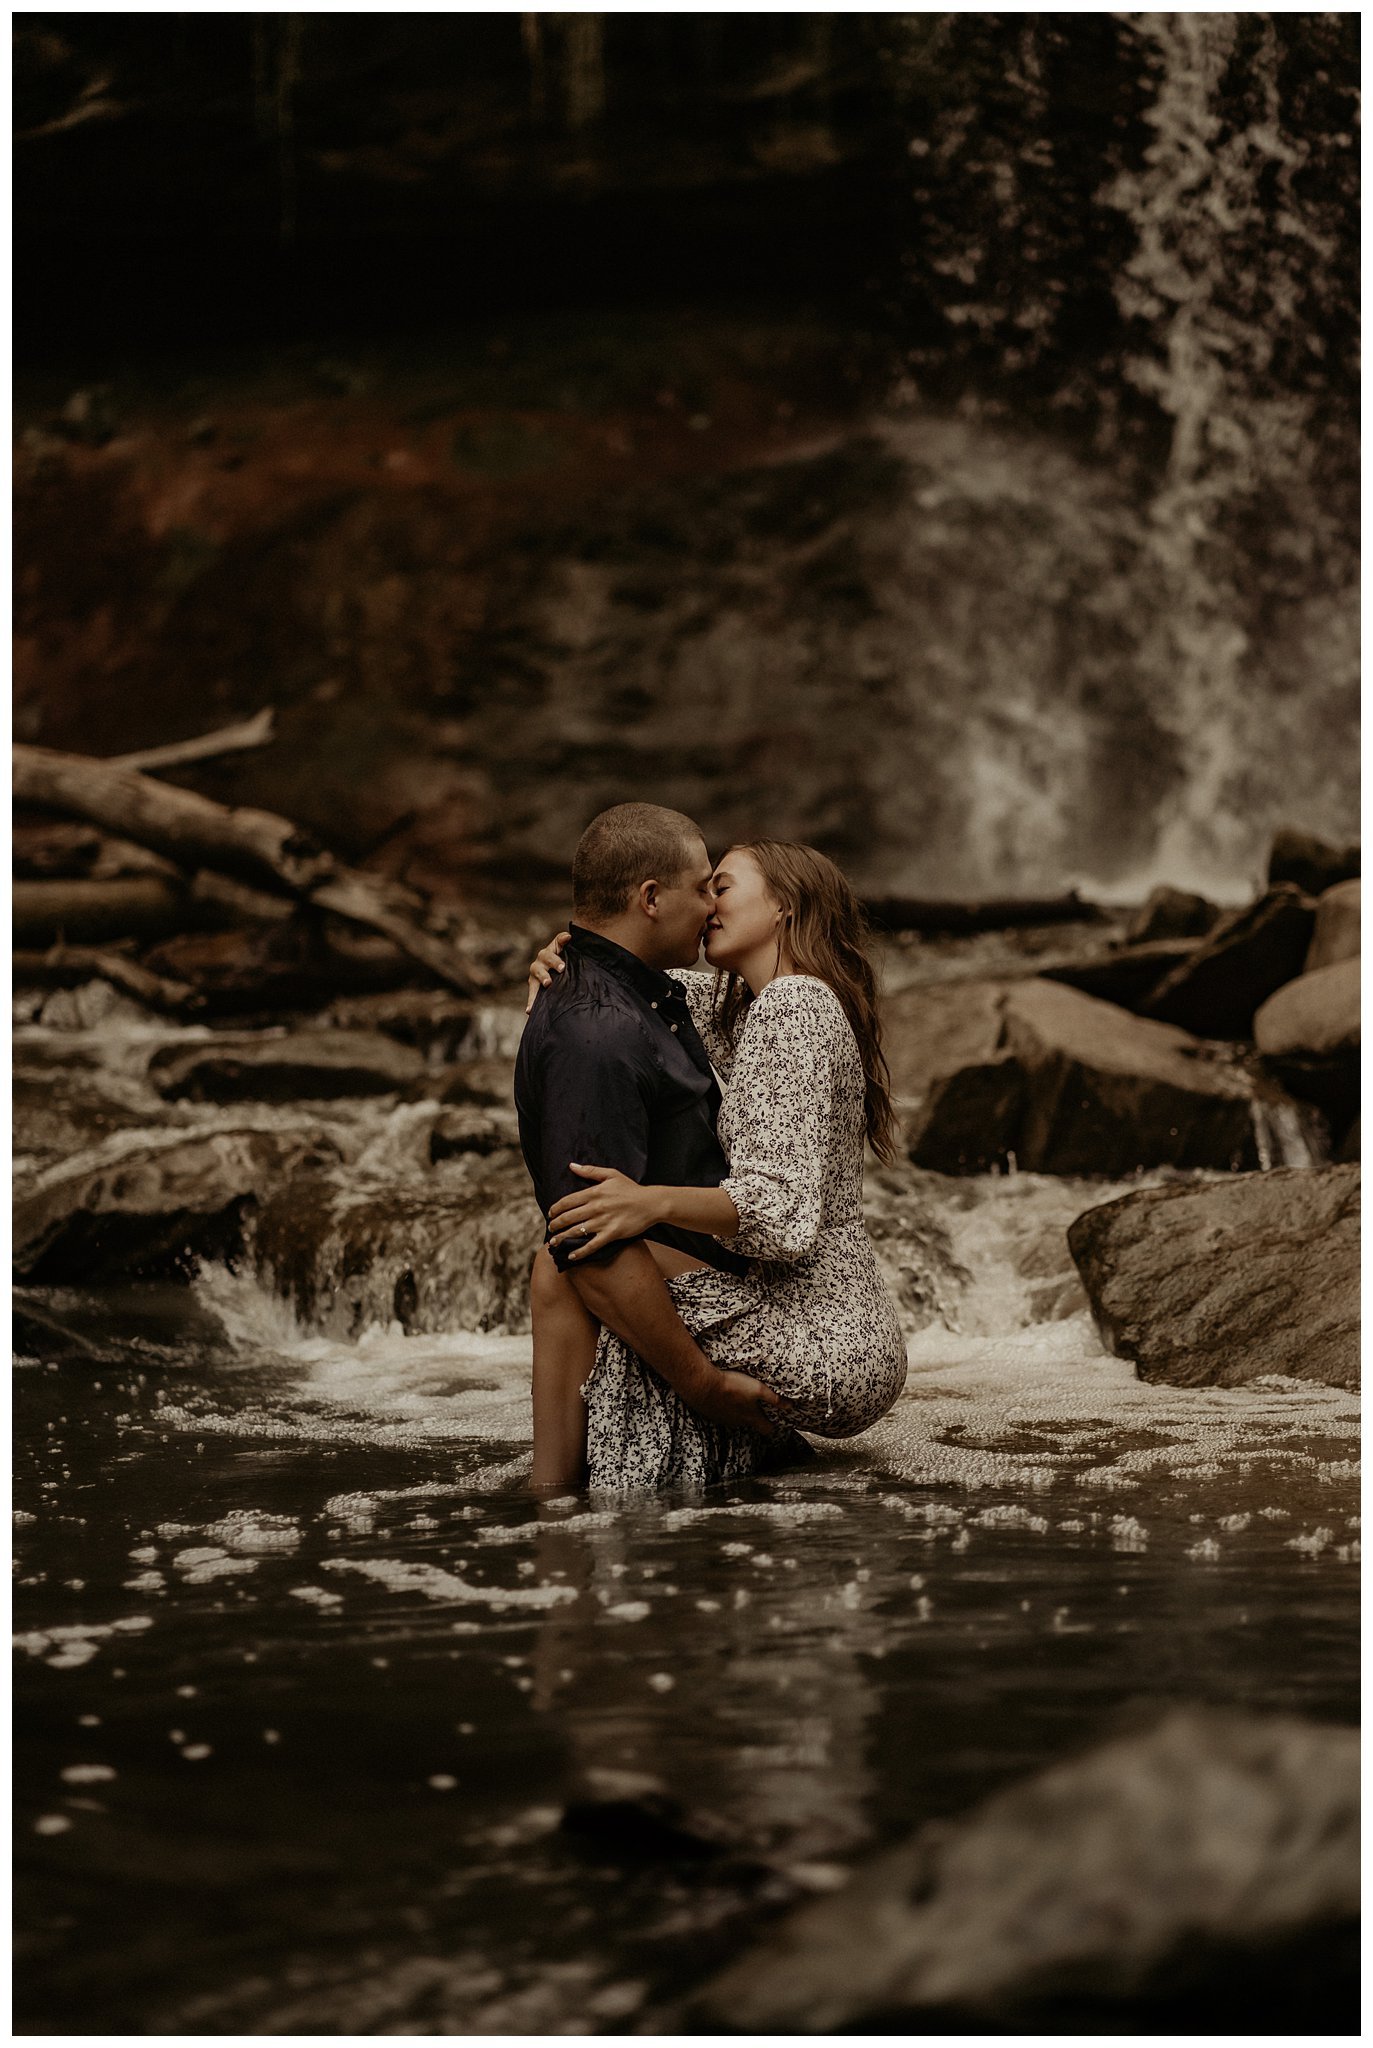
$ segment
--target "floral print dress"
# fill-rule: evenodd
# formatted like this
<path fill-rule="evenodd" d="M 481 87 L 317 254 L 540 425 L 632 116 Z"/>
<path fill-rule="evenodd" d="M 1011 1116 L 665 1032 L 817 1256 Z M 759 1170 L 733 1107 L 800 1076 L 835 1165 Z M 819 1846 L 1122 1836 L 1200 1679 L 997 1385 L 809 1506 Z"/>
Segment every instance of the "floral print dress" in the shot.
<path fill-rule="evenodd" d="M 737 1236 L 721 1240 L 753 1262 L 747 1277 L 712 1269 L 692 1270 L 667 1280 L 675 1308 L 703 1350 L 715 1363 L 747 1371 L 786 1398 L 798 1427 L 824 1437 L 848 1437 L 870 1426 L 890 1409 L 904 1385 L 907 1365 L 903 1333 L 863 1221 L 864 1080 L 858 1046 L 839 1000 L 825 983 L 805 975 L 779 976 L 750 1004 L 735 1048 L 730 1047 L 711 1019 L 714 976 L 686 970 L 680 974 L 694 1022 L 725 1087 L 718 1131 L 731 1167 L 723 1183 L 741 1218 Z M 615 1490 L 704 1483 L 750 1473 L 777 1461 L 777 1440 L 704 1422 L 619 1338 L 604 1328 L 587 1385 L 589 1479 L 593 1488 Z"/>

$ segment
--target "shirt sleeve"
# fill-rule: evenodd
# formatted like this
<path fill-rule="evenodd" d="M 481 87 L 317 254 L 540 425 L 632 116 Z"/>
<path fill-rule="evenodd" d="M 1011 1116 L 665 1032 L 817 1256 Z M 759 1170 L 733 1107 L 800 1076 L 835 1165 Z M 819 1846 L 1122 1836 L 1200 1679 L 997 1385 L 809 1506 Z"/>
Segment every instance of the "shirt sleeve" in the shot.
<path fill-rule="evenodd" d="M 810 982 L 785 976 L 765 989 L 748 1014 L 730 1084 L 730 1172 L 722 1183 L 740 1216 L 738 1233 L 722 1241 L 749 1258 L 797 1261 L 814 1249 L 822 1218 L 825 1160 L 833 1116 L 834 1040 L 829 993 Z"/>
<path fill-rule="evenodd" d="M 570 1163 L 614 1167 L 631 1179 L 642 1183 L 649 1154 L 650 1112 L 658 1071 L 644 1032 L 633 1017 L 597 1006 L 579 1006 L 560 1017 L 539 1060 L 540 1091 L 543 1107 L 537 1160 L 530 1162 L 543 1215 L 564 1195 L 592 1185 L 571 1172 Z M 577 1247 L 575 1240 L 550 1250 L 561 1271 Z M 577 1263 L 599 1263 L 615 1254 L 618 1242 Z"/>
<path fill-rule="evenodd" d="M 718 1075 L 727 1081 L 731 1072 L 735 1056 L 735 1049 L 718 1029 L 714 1020 L 714 1005 L 717 977 L 714 973 L 693 969 L 667 969 L 669 976 L 681 987 L 694 1025 L 710 1060 Z"/>

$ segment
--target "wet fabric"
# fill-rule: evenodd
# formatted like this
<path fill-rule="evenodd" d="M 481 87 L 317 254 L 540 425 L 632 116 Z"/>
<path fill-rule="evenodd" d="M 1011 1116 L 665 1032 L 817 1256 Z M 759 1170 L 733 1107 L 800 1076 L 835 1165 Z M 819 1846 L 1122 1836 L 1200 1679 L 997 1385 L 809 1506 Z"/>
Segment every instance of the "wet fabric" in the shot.
<path fill-rule="evenodd" d="M 721 1092 L 681 983 L 602 936 L 574 925 L 563 954 L 568 966 L 540 995 L 526 1024 L 516 1062 L 515 1095 L 523 1153 L 544 1219 L 558 1199 L 589 1184 L 571 1172 L 569 1162 L 615 1168 L 641 1184 L 708 1187 L 718 1186 L 728 1165 L 716 1128 Z M 644 1234 L 715 1267 L 741 1275 L 747 1261 L 713 1237 L 663 1224 Z M 565 1270 L 576 1241 L 551 1249 L 554 1261 Z M 603 1263 L 620 1249 L 619 1242 L 591 1255 L 591 1262 Z"/>
<path fill-rule="evenodd" d="M 725 1185 L 739 1212 L 741 1228 L 731 1243 L 753 1255 L 746 1275 L 694 1271 L 668 1280 L 672 1300 L 689 1331 L 714 1363 L 748 1371 L 786 1398 L 799 1428 L 826 1437 L 853 1436 L 885 1415 L 905 1384 L 905 1341 L 863 1220 L 864 1081 L 858 1047 L 841 1005 L 828 986 L 809 976 L 782 976 L 762 992 L 747 1013 L 736 1052 L 715 1029 L 710 1014 L 711 976 L 684 974 L 681 978 L 705 1045 L 727 1082 L 719 1129 L 730 1159 Z M 749 1430 L 727 1430 L 703 1421 L 620 1339 L 603 1329 L 587 1386 L 589 1482 L 599 1490 L 707 1483 L 764 1469 L 777 1448 Z"/>

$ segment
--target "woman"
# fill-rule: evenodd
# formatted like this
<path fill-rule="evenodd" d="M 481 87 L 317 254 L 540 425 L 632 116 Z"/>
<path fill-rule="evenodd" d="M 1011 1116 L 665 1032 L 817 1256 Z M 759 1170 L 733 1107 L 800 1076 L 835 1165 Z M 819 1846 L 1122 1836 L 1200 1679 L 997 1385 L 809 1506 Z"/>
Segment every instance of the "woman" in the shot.
<path fill-rule="evenodd" d="M 724 1085 L 718 1130 L 731 1170 L 719 1188 L 641 1186 L 613 1169 L 573 1165 L 588 1187 L 557 1202 L 549 1215 L 553 1243 L 576 1243 L 575 1260 L 662 1222 L 715 1236 L 752 1261 L 746 1277 L 695 1264 L 666 1282 L 679 1315 L 709 1357 L 754 1375 L 782 1397 L 790 1421 L 818 1435 L 846 1438 L 869 1426 L 889 1409 L 905 1384 L 905 1347 L 894 1303 L 886 1290 L 861 1214 L 864 1139 L 883 1160 L 895 1157 L 893 1118 L 861 911 L 845 878 L 828 858 L 805 846 L 760 840 L 730 849 L 714 874 L 715 903 L 703 949 L 714 974 L 678 969 L 695 1024 Z M 587 1464 L 592 1487 L 633 1487 L 716 1480 L 754 1471 L 765 1453 L 759 1436 L 703 1422 L 620 1340 L 586 1314 L 570 1282 L 546 1261 L 533 1294 L 536 1343 L 578 1349 L 586 1366 Z M 555 942 L 531 966 L 531 980 L 545 986 L 562 965 Z"/>

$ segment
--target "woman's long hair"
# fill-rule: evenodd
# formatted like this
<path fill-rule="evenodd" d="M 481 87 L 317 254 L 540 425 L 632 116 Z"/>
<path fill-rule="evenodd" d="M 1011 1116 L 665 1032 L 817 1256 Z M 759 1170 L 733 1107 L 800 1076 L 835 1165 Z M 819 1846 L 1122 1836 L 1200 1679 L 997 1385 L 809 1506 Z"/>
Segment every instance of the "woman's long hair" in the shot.
<path fill-rule="evenodd" d="M 770 893 L 787 916 L 786 937 L 795 970 L 823 981 L 839 999 L 857 1041 L 865 1082 L 865 1118 L 867 1139 L 878 1158 L 889 1164 L 897 1157 L 896 1122 L 891 1101 L 889 1068 L 882 1050 L 875 974 L 866 950 L 869 935 L 862 909 L 848 881 L 832 861 L 808 845 L 764 840 L 736 844 L 755 860 Z M 714 1020 L 732 1044 L 753 998 L 742 977 L 730 971 L 717 976 Z"/>

